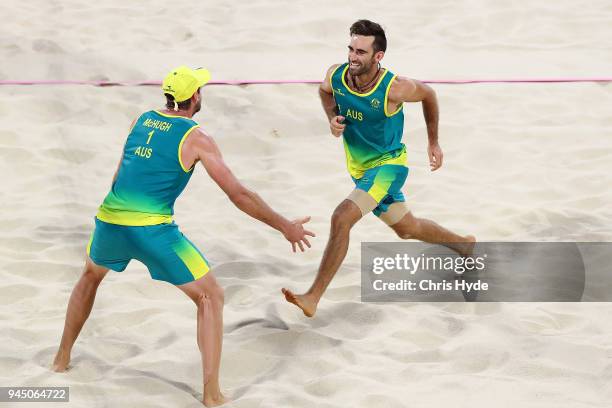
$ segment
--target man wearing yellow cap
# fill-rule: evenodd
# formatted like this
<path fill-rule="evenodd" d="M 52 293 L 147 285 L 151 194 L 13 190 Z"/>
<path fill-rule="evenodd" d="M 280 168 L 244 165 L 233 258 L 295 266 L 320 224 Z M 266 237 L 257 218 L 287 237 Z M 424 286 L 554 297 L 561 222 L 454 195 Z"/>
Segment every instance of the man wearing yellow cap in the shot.
<path fill-rule="evenodd" d="M 304 245 L 311 247 L 306 235 L 315 236 L 303 228 L 309 217 L 290 221 L 274 211 L 255 193 L 241 184 L 226 165 L 214 140 L 191 119 L 201 108 L 200 88 L 211 79 L 207 69 L 192 69 L 182 66 L 170 72 L 163 81 L 162 88 L 166 98 L 166 109 L 147 111 L 133 122 L 110 191 L 104 200 L 95 218 L 95 227 L 88 245 L 86 261 L 83 274 L 73 290 L 69 302 L 61 343 L 53 364 L 53 370 L 60 372 L 67 369 L 73 345 L 92 308 L 97 288 L 110 268 L 121 273 L 133 258 L 146 265 L 153 279 L 169 282 L 185 292 L 197 305 L 197 342 L 202 355 L 204 384 L 203 403 L 208 406 L 221 405 L 225 400 L 219 385 L 219 373 L 223 328 L 222 312 L 224 300 L 223 289 L 219 286 L 210 270 L 209 263 L 195 245 L 182 234 L 172 218 L 174 202 L 188 183 L 197 162 L 201 162 L 209 175 L 240 210 L 279 231 L 292 244 L 293 252 L 298 247 L 304 252 Z"/>

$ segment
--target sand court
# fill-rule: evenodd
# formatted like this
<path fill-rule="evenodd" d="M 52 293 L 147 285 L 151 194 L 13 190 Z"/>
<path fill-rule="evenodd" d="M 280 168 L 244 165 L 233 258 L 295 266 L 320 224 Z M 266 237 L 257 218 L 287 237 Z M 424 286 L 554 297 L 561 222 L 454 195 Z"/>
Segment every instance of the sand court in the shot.
<path fill-rule="evenodd" d="M 185 234 L 206 254 L 225 293 L 224 342 L 220 379 L 235 407 L 419 407 L 457 404 L 475 407 L 606 407 L 612 394 L 609 305 L 605 303 L 360 303 L 360 241 L 399 241 L 383 223 L 370 214 L 353 229 L 347 257 L 311 321 L 282 299 L 280 287 L 304 288 L 311 282 L 327 240 L 331 212 L 354 187 L 346 171 L 341 141 L 331 136 L 314 85 L 205 86 L 202 111 L 194 118 L 213 136 L 237 177 L 288 217 L 312 215 L 313 249 L 296 256 L 278 233 L 251 219 L 233 207 L 200 166 L 175 207 L 175 219 Z M 3 182 L 0 197 L 5 216 L 0 233 L 0 386 L 70 386 L 70 406 L 198 407 L 201 396 L 201 362 L 195 339 L 195 311 L 192 302 L 170 285 L 152 281 L 144 266 L 134 260 L 122 274 L 110 272 L 99 289 L 93 311 L 73 350 L 71 369 L 63 375 L 48 371 L 58 344 L 69 294 L 79 275 L 97 209 L 108 190 L 130 123 L 141 112 L 164 104 L 158 87 L 61 86 L 0 86 L 0 172 Z M 608 43 L 612 10 L 603 0 L 584 7 L 565 0 L 554 7 L 544 2 L 497 5 L 481 2 L 438 3 L 390 2 L 381 8 L 361 1 L 350 7 L 339 3 L 318 2 L 288 5 L 258 0 L 247 5 L 153 2 L 144 9 L 114 1 L 98 6 L 65 1 L 0 6 L 0 10 L 13 16 L 0 31 L 2 64 L 0 79 L 158 81 L 170 67 L 180 64 L 209 67 L 215 79 L 322 79 L 328 65 L 345 60 L 348 25 L 361 16 L 383 23 L 390 43 L 384 64 L 399 74 L 421 79 L 486 77 L 603 76 L 612 64 Z M 612 164 L 612 87 L 604 83 L 434 85 L 441 107 L 440 143 L 446 157 L 443 168 L 431 174 L 427 160 L 427 137 L 420 104 L 405 104 L 405 135 L 410 171 L 404 190 L 411 211 L 484 241 L 611 241 Z M 162 33 L 173 33 L 170 46 Z M 187 23 L 178 19 L 188 9 Z"/>

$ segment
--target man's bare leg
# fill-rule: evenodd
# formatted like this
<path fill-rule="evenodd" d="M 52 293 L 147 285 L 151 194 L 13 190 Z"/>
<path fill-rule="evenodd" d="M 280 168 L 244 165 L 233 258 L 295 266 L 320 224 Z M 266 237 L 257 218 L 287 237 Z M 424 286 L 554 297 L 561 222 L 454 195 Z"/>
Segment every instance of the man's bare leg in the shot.
<path fill-rule="evenodd" d="M 291 290 L 285 288 L 281 289 L 287 301 L 294 304 L 300 308 L 307 317 L 311 317 L 315 314 L 318 303 L 323 294 L 339 268 L 347 253 L 351 228 L 362 216 L 361 210 L 355 203 L 349 200 L 344 200 L 336 209 L 332 215 L 330 236 L 316 277 L 310 288 L 306 293 L 299 295 L 294 294 Z"/>
<path fill-rule="evenodd" d="M 472 254 L 476 239 L 473 235 L 461 236 L 446 229 L 433 221 L 427 219 L 414 217 L 411 212 L 407 212 L 400 221 L 390 226 L 397 234 L 401 239 L 414 239 L 430 243 L 438 243 L 448 247 L 463 256 L 470 256 Z"/>
<path fill-rule="evenodd" d="M 70 297 L 67 309 L 65 323 L 60 345 L 52 366 L 52 370 L 58 372 L 62 372 L 66 370 L 70 361 L 71 350 L 80 332 L 92 309 L 98 287 L 108 271 L 108 269 L 94 264 L 87 256 L 83 274 L 75 286 Z"/>
<path fill-rule="evenodd" d="M 219 374 L 222 348 L 223 328 L 223 316 L 224 294 L 223 289 L 219 286 L 210 270 L 205 276 L 197 280 L 177 287 L 187 294 L 197 306 L 197 343 L 201 353 L 203 372 L 203 402 L 205 406 L 210 407 L 221 405 L 229 401 L 221 392 L 219 382 Z"/>

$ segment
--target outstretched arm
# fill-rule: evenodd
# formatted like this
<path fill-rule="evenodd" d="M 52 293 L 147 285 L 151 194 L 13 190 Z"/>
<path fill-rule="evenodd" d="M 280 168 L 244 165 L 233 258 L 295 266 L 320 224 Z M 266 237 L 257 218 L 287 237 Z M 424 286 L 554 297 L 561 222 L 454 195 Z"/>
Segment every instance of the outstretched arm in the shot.
<path fill-rule="evenodd" d="M 392 85 L 389 95 L 389 103 L 398 106 L 405 102 L 421 102 L 427 127 L 429 145 L 428 152 L 431 170 L 434 171 L 442 166 L 443 158 L 443 154 L 438 142 L 439 108 L 435 91 L 429 86 L 417 80 L 398 77 Z"/>
<path fill-rule="evenodd" d="M 225 163 L 218 147 L 212 138 L 198 128 L 188 139 L 183 147 L 192 151 L 197 159 L 201 162 L 209 175 L 224 192 L 236 207 L 250 216 L 268 225 L 282 233 L 291 244 L 294 252 L 298 246 L 304 252 L 304 245 L 311 246 L 306 236 L 315 236 L 312 232 L 305 230 L 302 225 L 309 221 L 311 217 L 305 217 L 298 220 L 290 221 L 273 210 L 258 194 L 242 185 Z"/>

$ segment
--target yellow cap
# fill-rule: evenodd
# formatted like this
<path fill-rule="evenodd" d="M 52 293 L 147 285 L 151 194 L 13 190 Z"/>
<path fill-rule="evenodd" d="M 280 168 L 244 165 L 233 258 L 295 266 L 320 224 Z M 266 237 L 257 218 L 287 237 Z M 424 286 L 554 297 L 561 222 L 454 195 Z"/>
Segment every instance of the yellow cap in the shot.
<path fill-rule="evenodd" d="M 197 89 L 209 82 L 211 76 L 209 70 L 202 68 L 192 69 L 185 66 L 181 66 L 172 70 L 164 79 L 162 85 L 163 92 L 172 95 L 176 102 L 182 102 L 187 100 L 193 96 Z"/>

